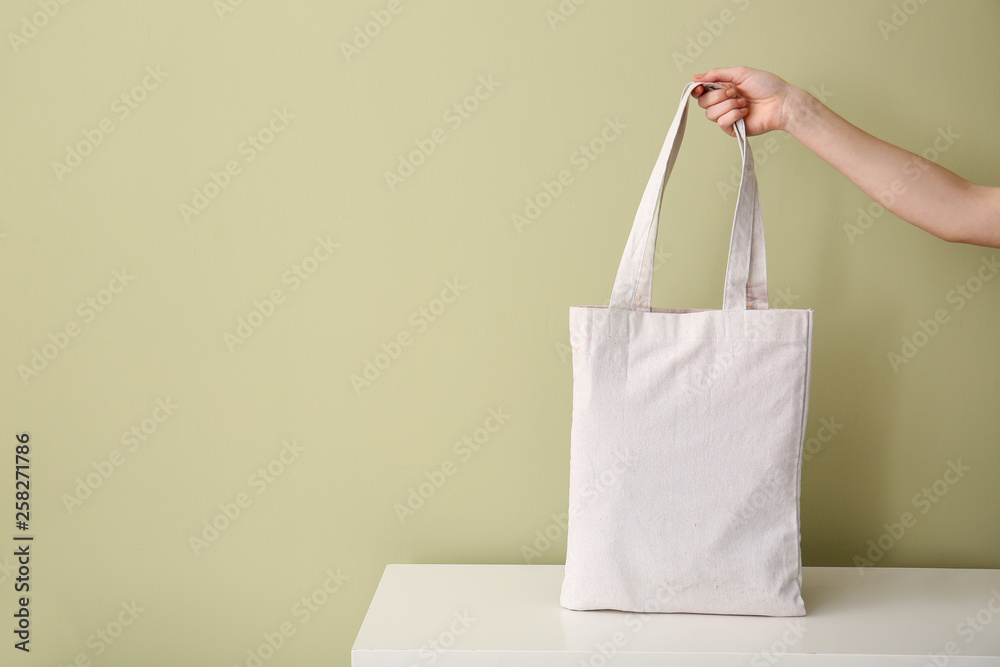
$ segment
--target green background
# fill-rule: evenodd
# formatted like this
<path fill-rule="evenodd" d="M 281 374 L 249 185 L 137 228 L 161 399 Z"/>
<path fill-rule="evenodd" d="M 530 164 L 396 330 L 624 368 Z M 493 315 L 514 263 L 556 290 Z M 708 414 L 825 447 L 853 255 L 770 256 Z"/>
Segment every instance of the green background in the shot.
<path fill-rule="evenodd" d="M 266 665 L 343 665 L 386 562 L 562 563 L 566 535 L 553 517 L 566 511 L 572 378 L 568 347 L 568 307 L 607 302 L 634 212 L 685 81 L 710 67 L 741 64 L 769 70 L 824 97 L 832 109 L 873 134 L 917 153 L 943 146 L 933 159 L 972 181 L 997 185 L 1000 4 L 990 1 L 900 3 L 610 2 L 532 3 L 245 1 L 236 7 L 208 0 L 158 3 L 8 0 L 2 10 L 3 149 L 0 153 L 0 275 L 4 526 L 0 542 L 14 545 L 14 436 L 31 434 L 32 653 L 12 649 L 13 546 L 0 548 L 1 663 L 66 666 L 81 657 L 96 665 L 244 665 L 263 636 L 290 621 L 295 631 Z M 805 565 L 852 566 L 883 538 L 878 566 L 1000 568 L 1000 358 L 996 353 L 1000 281 L 986 282 L 959 310 L 951 292 L 974 277 L 993 250 L 943 242 L 885 213 L 851 232 L 871 199 L 785 134 L 754 137 L 766 228 L 771 302 L 816 311 L 807 458 L 802 475 L 802 546 Z M 665 199 L 653 306 L 719 308 L 734 199 L 724 188 L 740 159 L 736 146 L 693 105 L 686 142 Z M 941 308 L 949 317 L 902 366 L 888 361 Z M 386 178 L 438 129 L 439 144 L 399 183 Z M 133 600 L 143 611 L 110 645 L 95 639 Z M 331 571 L 342 583 L 303 622 L 300 600 L 321 590 Z M 622 128 L 592 161 L 579 156 L 610 121 Z M 398 511 L 431 477 L 440 482 L 411 516 Z M 547 205 L 529 225 L 514 224 L 528 198 Z M 538 195 L 565 169 L 572 178 L 551 201 Z M 882 536 L 907 511 L 916 519 L 901 538 Z M 62 174 L 54 165 L 82 144 L 79 165 Z M 214 195 L 197 215 L 183 216 L 198 191 Z M 284 299 L 261 317 L 250 315 L 276 289 Z M 950 461 L 968 469 L 954 485 L 942 481 Z M 507 415 L 493 434 L 482 431 L 492 410 Z M 147 433 L 133 449 L 121 437 L 133 427 Z M 261 324 L 236 344 L 240 318 Z M 482 440 L 478 450 L 452 445 L 466 437 Z M 157 410 L 157 399 L 175 404 L 170 415 Z M 456 281 L 458 296 L 436 301 Z M 296 285 L 295 266 L 313 271 Z M 831 439 L 821 419 L 840 425 Z M 133 276 L 124 289 L 112 276 Z"/>

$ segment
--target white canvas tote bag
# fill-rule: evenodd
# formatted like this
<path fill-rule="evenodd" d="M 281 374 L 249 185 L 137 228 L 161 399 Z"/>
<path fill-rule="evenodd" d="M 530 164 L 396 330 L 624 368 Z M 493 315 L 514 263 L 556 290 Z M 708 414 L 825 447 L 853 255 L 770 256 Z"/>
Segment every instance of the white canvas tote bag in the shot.
<path fill-rule="evenodd" d="M 742 118 L 734 127 L 744 166 L 732 232 L 722 310 L 677 310 L 651 307 L 653 264 L 661 199 L 684 133 L 689 95 L 696 84 L 688 84 L 640 203 L 616 277 L 609 306 L 570 307 L 573 385 L 567 556 L 559 604 L 573 610 L 610 609 L 644 612 L 677 612 L 787 616 L 803 616 L 799 512 L 801 457 L 808 402 L 812 329 L 812 310 L 768 308 L 763 228 L 753 159 Z"/>

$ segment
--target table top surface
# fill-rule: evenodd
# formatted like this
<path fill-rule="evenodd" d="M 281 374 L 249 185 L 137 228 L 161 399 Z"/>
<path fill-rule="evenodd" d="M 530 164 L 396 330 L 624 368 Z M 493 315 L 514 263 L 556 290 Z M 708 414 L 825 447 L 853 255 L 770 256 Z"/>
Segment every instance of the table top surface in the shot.
<path fill-rule="evenodd" d="M 792 618 L 690 614 L 642 614 L 614 611 L 571 611 L 558 606 L 564 567 L 556 565 L 390 564 L 385 570 L 354 646 L 355 651 L 392 651 L 426 649 L 436 638 L 451 651 L 592 652 L 611 641 L 619 655 L 632 652 L 687 654 L 716 653 L 775 656 L 787 654 L 928 656 L 933 654 L 959 656 L 949 662 L 952 666 L 977 656 L 1000 666 L 1000 570 L 903 568 L 803 568 L 803 595 L 808 616 Z"/>

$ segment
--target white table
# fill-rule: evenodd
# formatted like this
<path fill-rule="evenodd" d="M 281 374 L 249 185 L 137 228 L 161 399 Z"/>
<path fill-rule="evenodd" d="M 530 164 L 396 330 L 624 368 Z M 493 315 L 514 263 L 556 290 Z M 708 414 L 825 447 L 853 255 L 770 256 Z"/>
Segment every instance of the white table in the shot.
<path fill-rule="evenodd" d="M 353 667 L 466 667 L 514 665 L 524 667 L 650 667 L 655 666 L 844 667 L 848 665 L 908 667 L 1000 667 L 1000 570 L 806 567 L 802 575 L 807 617 L 789 618 L 679 614 L 638 614 L 610 611 L 570 611 L 558 605 L 563 565 L 489 565 L 389 564 L 385 570 L 352 650 Z"/>

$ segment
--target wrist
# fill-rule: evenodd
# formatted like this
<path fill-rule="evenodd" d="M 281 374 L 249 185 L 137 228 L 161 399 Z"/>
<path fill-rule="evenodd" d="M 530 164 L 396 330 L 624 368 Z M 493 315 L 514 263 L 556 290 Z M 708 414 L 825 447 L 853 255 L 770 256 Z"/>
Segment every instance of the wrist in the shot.
<path fill-rule="evenodd" d="M 801 135 L 817 117 L 823 105 L 812 95 L 804 89 L 789 85 L 789 89 L 786 93 L 783 104 L 780 129 L 801 140 Z"/>

